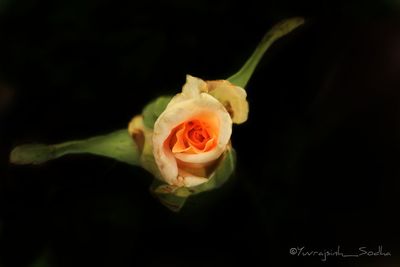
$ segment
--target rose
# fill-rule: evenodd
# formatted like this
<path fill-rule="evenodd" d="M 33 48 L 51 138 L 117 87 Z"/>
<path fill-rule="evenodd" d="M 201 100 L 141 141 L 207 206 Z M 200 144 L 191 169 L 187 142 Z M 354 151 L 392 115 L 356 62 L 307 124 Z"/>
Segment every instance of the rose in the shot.
<path fill-rule="evenodd" d="M 212 166 L 225 150 L 229 142 L 232 130 L 232 120 L 229 114 L 223 105 L 217 99 L 206 93 L 207 84 L 203 81 L 188 75 L 186 84 L 184 85 L 182 93 L 175 96 L 168 105 L 165 110 L 158 118 L 154 125 L 153 142 L 153 149 L 154 157 L 161 174 L 167 183 L 172 185 L 189 187 L 201 184 L 207 181 L 207 167 Z"/>
<path fill-rule="evenodd" d="M 144 158 L 142 164 L 160 179 L 170 185 L 178 187 L 192 187 L 207 182 L 210 175 L 219 164 L 219 160 L 230 144 L 230 139 L 232 131 L 232 123 L 242 123 L 247 119 L 248 107 L 245 90 L 224 80 L 212 81 L 205 81 L 188 75 L 186 83 L 183 87 L 182 92 L 173 97 L 154 123 L 153 131 L 146 128 L 142 122 L 142 117 L 135 117 L 129 128 L 136 141 L 142 149 Z M 152 163 L 157 166 L 157 174 L 153 167 L 145 164 L 154 159 Z"/>
<path fill-rule="evenodd" d="M 268 31 L 253 53 L 240 70 L 226 80 L 205 81 L 188 75 L 182 92 L 174 97 L 159 97 L 144 108 L 142 114 L 134 117 L 129 124 L 128 132 L 124 129 L 82 140 L 75 140 L 57 144 L 30 144 L 19 146 L 13 149 L 10 155 L 10 162 L 17 164 L 40 164 L 69 154 L 88 153 L 106 157 L 135 166 L 140 166 L 146 169 L 158 179 L 154 179 L 150 190 L 161 202 L 172 210 L 179 211 L 189 196 L 215 189 L 224 184 L 234 171 L 236 163 L 236 154 L 230 143 L 230 138 L 232 130 L 232 123 L 242 123 L 246 121 L 249 109 L 244 89 L 263 55 L 275 41 L 304 23 L 304 18 L 292 18 L 281 22 Z"/>
<path fill-rule="evenodd" d="M 232 118 L 242 123 L 247 117 L 248 107 L 244 90 L 225 81 L 214 81 L 206 82 L 200 79 L 188 75 L 181 94 L 176 95 L 171 101 L 155 123 L 153 137 L 153 152 L 155 160 L 162 176 L 169 185 L 192 187 L 207 182 L 210 174 L 229 144 L 232 130 Z M 236 98 L 231 96 L 236 95 L 241 96 Z M 242 111 L 247 108 L 247 112 Z"/>

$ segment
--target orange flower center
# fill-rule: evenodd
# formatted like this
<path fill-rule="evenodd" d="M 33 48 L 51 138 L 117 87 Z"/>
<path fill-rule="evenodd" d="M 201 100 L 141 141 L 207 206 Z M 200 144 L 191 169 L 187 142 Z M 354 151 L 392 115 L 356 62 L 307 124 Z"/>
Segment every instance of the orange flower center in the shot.
<path fill-rule="evenodd" d="M 169 140 L 169 146 L 173 153 L 185 153 L 196 154 L 209 151 L 215 147 L 217 143 L 217 138 L 215 129 L 208 124 L 201 120 L 194 119 L 189 121 L 182 123 L 173 129 L 170 136 L 167 140 Z"/>

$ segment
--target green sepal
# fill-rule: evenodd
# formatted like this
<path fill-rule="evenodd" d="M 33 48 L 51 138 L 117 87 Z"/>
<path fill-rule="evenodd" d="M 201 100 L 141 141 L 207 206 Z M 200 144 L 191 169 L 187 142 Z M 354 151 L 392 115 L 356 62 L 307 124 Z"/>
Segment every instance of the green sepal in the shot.
<path fill-rule="evenodd" d="M 154 124 L 157 119 L 164 110 L 172 98 L 172 96 L 161 96 L 147 104 L 143 110 L 142 112 L 144 125 L 149 129 L 153 129 L 154 128 Z"/>
<path fill-rule="evenodd" d="M 132 165 L 140 165 L 139 158 L 140 157 L 138 147 L 126 129 L 122 129 L 105 135 L 98 136 L 83 140 L 65 142 L 65 143 L 49 145 L 41 144 L 29 144 L 19 146 L 13 149 L 10 155 L 10 162 L 14 164 L 33 164 L 35 165 L 44 163 L 50 160 L 56 159 L 69 154 L 74 154 L 87 153 L 110 158 Z"/>
<path fill-rule="evenodd" d="M 250 57 L 245 63 L 239 71 L 227 79 L 232 83 L 243 88 L 245 88 L 254 71 L 264 54 L 273 43 L 280 38 L 286 35 L 304 23 L 304 18 L 300 17 L 293 17 L 295 18 L 286 19 L 280 22 L 275 25 L 266 33 L 261 41 L 258 45 L 253 53 Z"/>
<path fill-rule="evenodd" d="M 184 205 L 187 199 L 191 196 L 218 188 L 224 184 L 229 178 L 233 174 L 236 164 L 236 154 L 234 149 L 230 147 L 225 152 L 220 160 L 220 161 L 214 172 L 210 176 L 208 181 L 204 183 L 197 186 L 191 187 L 179 187 L 172 185 L 167 184 L 164 182 L 157 179 L 154 180 L 150 188 L 151 193 L 157 197 L 163 205 L 173 211 L 178 212 Z"/>
<path fill-rule="evenodd" d="M 210 177 L 208 182 L 199 185 L 194 187 L 190 188 L 191 194 L 196 194 L 211 190 L 218 188 L 224 184 L 234 172 L 236 164 L 236 153 L 234 149 L 230 147 L 223 155 L 219 164 L 216 169 Z"/>
<path fill-rule="evenodd" d="M 150 191 L 154 196 L 158 198 L 161 203 L 166 207 L 172 211 L 177 212 L 179 212 L 184 205 L 186 201 L 188 196 L 180 196 L 175 194 L 176 188 L 176 187 L 169 185 L 158 179 L 154 179 L 153 182 L 150 187 Z"/>

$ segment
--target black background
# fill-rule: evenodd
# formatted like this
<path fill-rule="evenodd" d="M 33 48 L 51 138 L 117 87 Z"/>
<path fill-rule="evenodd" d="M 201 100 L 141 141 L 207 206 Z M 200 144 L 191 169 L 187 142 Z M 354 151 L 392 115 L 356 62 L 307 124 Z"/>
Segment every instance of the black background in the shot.
<path fill-rule="evenodd" d="M 399 229 L 400 157 L 400 30 L 400 3 L 395 1 L 199 1 L 151 1 L 147 2 L 121 1 L 21 1 L 1 0 L 0 8 L 0 264 L 6 266 L 119 266 L 324 266 L 397 266 L 400 261 Z M 232 139 L 238 154 L 237 174 L 222 188 L 190 199 L 180 214 L 170 212 L 148 193 L 152 177 L 144 171 L 107 159 L 86 155 L 70 156 L 39 166 L 12 166 L 8 164 L 8 155 L 13 146 L 28 142 L 54 143 L 102 134 L 125 127 L 133 115 L 139 113 L 145 104 L 160 94 L 173 94 L 179 91 L 187 74 L 207 79 L 221 79 L 232 75 L 245 61 L 267 29 L 280 20 L 292 16 L 305 16 L 306 25 L 279 41 L 268 51 L 247 87 L 251 111 L 249 121 L 235 128 Z M 324 263 L 319 257 L 291 256 L 288 249 L 305 246 L 306 250 L 335 250 L 339 244 L 343 253 L 357 253 L 360 246 L 377 252 L 379 245 L 393 256 L 351 258 L 331 257 Z"/>

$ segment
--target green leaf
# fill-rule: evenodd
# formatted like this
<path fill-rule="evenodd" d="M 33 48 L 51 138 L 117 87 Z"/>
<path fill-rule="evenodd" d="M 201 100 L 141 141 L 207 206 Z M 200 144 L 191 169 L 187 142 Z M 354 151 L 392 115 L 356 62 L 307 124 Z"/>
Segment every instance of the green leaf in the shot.
<path fill-rule="evenodd" d="M 10 162 L 14 164 L 41 164 L 50 160 L 56 159 L 69 154 L 74 154 L 87 153 L 107 157 L 132 165 L 139 165 L 139 153 L 138 148 L 126 129 L 122 129 L 105 135 L 98 136 L 83 140 L 65 142 L 65 143 L 49 145 L 41 144 L 29 144 L 16 147 L 11 153 L 10 158 Z"/>
<path fill-rule="evenodd" d="M 219 164 L 215 170 L 210 177 L 208 182 L 202 184 L 194 187 L 178 187 L 164 183 L 156 178 L 151 186 L 150 191 L 159 199 L 161 203 L 172 211 L 179 212 L 184 205 L 189 196 L 212 190 L 218 188 L 224 184 L 229 178 L 233 174 L 236 164 L 236 154 L 233 148 L 229 148 L 224 154 L 220 160 Z"/>
<path fill-rule="evenodd" d="M 154 124 L 157 119 L 164 110 L 172 98 L 172 96 L 162 96 L 154 100 L 147 105 L 145 107 L 142 112 L 144 118 L 144 124 L 147 128 L 152 129 L 154 128 Z"/>
<path fill-rule="evenodd" d="M 267 50 L 275 41 L 289 33 L 304 23 L 304 19 L 300 17 L 296 17 L 281 21 L 265 34 L 263 38 L 253 53 L 240 70 L 236 73 L 227 79 L 232 83 L 243 88 L 245 88 L 254 71 L 264 54 Z"/>

